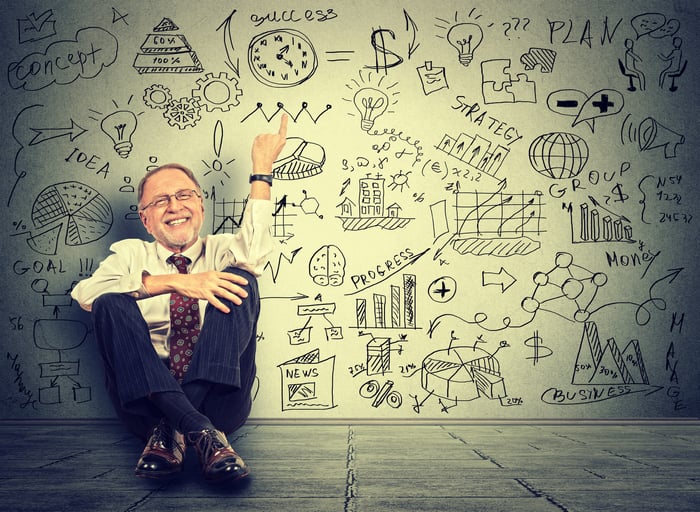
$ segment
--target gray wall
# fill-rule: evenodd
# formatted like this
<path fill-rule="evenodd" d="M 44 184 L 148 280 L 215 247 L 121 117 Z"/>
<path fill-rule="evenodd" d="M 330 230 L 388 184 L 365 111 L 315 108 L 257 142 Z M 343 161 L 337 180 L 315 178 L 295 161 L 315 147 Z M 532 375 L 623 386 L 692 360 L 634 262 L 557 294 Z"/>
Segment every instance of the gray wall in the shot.
<path fill-rule="evenodd" d="M 146 236 L 136 213 L 134 187 L 147 168 L 175 160 L 193 168 L 203 180 L 208 232 L 233 232 L 246 200 L 252 137 L 277 129 L 282 111 L 290 115 L 288 148 L 275 166 L 274 198 L 278 205 L 274 228 L 277 250 L 260 280 L 264 307 L 259 328 L 259 377 L 253 416 L 259 418 L 428 420 L 432 419 L 692 417 L 698 415 L 698 183 L 696 158 L 698 13 L 694 2 L 450 1 L 356 2 L 11 2 L 2 5 L 2 169 L 4 281 L 0 410 L 5 418 L 112 417 L 89 317 L 68 296 L 73 283 L 93 273 L 116 239 Z M 472 51 L 457 51 L 464 40 L 472 40 Z"/>

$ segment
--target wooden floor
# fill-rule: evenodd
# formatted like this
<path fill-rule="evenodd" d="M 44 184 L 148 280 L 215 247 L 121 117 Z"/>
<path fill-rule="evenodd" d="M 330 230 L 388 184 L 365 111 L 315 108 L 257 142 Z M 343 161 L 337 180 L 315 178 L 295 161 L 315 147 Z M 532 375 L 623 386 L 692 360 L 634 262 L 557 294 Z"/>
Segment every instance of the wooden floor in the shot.
<path fill-rule="evenodd" d="M 70 424 L 22 423 L 0 423 L 0 510 L 9 512 L 70 511 L 212 511 L 236 510 L 281 512 L 408 511 L 596 511 L 685 511 L 700 511 L 700 423 L 605 424 L 405 425 L 248 425 L 229 438 L 251 467 L 251 476 L 243 483 L 221 487 L 210 486 L 202 480 L 193 451 L 188 452 L 185 472 L 167 484 L 136 478 L 132 470 L 143 446 L 114 423 Z"/>

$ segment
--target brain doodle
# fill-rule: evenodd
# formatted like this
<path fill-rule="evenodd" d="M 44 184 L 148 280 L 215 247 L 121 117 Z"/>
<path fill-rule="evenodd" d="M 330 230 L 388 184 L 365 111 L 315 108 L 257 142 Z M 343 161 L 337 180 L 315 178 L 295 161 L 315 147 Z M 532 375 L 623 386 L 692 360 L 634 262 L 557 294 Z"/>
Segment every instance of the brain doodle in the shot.
<path fill-rule="evenodd" d="M 544 176 L 554 179 L 565 179 L 577 176 L 583 169 L 587 163 L 589 151 L 586 143 L 579 135 L 561 132 L 556 132 L 540 135 L 531 144 L 529 150 L 529 157 L 531 165 L 536 171 Z"/>
<path fill-rule="evenodd" d="M 332 245 L 324 245 L 317 250 L 313 255 L 309 263 L 309 272 L 315 284 L 323 286 L 338 286 L 343 283 L 345 272 L 345 258 L 339 247 Z"/>

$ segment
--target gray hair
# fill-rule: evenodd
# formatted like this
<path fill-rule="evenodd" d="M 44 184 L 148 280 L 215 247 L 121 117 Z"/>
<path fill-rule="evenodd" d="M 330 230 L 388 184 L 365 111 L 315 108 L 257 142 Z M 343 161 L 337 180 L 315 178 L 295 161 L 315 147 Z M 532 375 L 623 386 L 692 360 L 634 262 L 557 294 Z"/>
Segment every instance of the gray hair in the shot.
<path fill-rule="evenodd" d="M 181 164 L 177 163 L 168 163 L 148 171 L 139 182 L 137 190 L 138 205 L 140 206 L 143 194 L 143 190 L 148 179 L 160 171 L 168 169 L 175 169 L 182 172 L 196 185 L 197 191 L 201 193 L 201 187 L 192 170 Z"/>

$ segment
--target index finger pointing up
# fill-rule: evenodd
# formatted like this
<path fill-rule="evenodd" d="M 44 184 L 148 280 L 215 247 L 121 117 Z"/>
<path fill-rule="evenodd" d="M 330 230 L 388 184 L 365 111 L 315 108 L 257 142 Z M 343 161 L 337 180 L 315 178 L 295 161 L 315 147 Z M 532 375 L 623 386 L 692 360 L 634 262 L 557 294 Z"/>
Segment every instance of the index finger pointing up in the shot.
<path fill-rule="evenodd" d="M 282 115 L 280 125 L 279 134 L 282 138 L 286 138 L 287 132 L 288 119 L 288 115 L 286 113 Z"/>

